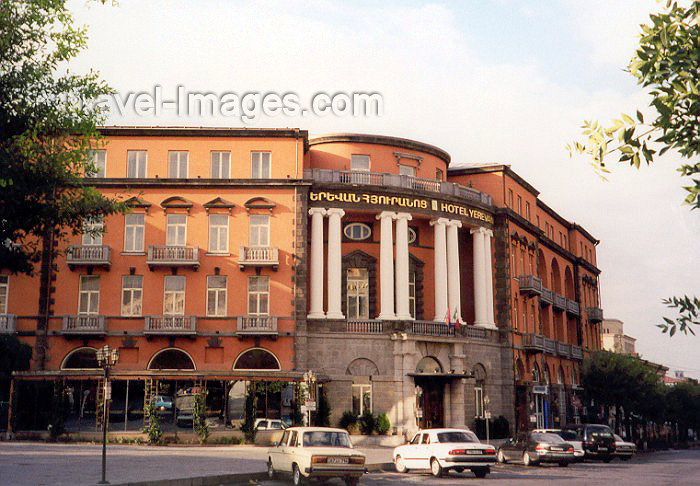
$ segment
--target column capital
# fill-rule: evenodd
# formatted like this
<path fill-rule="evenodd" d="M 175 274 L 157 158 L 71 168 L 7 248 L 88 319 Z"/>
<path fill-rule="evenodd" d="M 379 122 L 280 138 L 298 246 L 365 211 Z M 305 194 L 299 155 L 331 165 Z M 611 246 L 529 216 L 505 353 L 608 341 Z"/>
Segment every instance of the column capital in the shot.
<path fill-rule="evenodd" d="M 397 214 L 395 212 L 389 211 L 383 211 L 377 215 L 376 218 L 377 220 L 385 218 L 396 219 Z"/>
<path fill-rule="evenodd" d="M 395 219 L 399 220 L 400 219 L 404 219 L 409 221 L 412 220 L 412 215 L 409 213 L 402 213 L 400 212 L 395 214 Z"/>
<path fill-rule="evenodd" d="M 461 228 L 462 226 L 462 222 L 458 220 L 449 220 L 447 223 L 448 226 L 454 226 L 458 228 Z"/>
<path fill-rule="evenodd" d="M 324 215 L 327 213 L 326 209 L 318 207 L 313 207 L 308 210 L 309 215 L 319 214 Z"/>
<path fill-rule="evenodd" d="M 486 235 L 486 233 L 491 230 L 486 229 L 488 228 L 480 227 L 476 227 L 478 228 L 471 228 L 470 230 L 470 234 L 482 234 Z"/>
<path fill-rule="evenodd" d="M 489 229 L 486 229 L 484 233 L 485 233 L 485 235 L 489 237 L 493 237 L 493 231 Z"/>
<path fill-rule="evenodd" d="M 330 208 L 326 210 L 326 213 L 329 217 L 335 215 L 339 215 L 337 216 L 342 217 L 345 215 L 345 211 L 343 209 L 337 208 Z"/>
<path fill-rule="evenodd" d="M 444 226 L 448 224 L 449 222 L 450 221 L 446 218 L 439 218 L 435 220 L 431 220 L 430 223 L 431 226 L 440 225 Z"/>

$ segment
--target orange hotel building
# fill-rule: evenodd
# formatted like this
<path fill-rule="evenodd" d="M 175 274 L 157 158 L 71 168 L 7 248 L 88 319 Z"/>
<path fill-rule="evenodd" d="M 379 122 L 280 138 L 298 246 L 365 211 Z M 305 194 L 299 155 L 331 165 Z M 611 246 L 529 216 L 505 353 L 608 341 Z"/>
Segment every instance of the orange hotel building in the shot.
<path fill-rule="evenodd" d="M 0 273 L 0 330 L 15 334 L 34 349 L 31 371 L 15 373 L 12 383 L 11 423 L 14 430 L 45 429 L 48 418 L 41 406 L 49 395 L 63 402 L 68 430 L 95 430 L 101 387 L 95 352 L 106 344 L 119 350 L 119 360 L 112 372 L 112 428 L 140 429 L 143 405 L 158 395 L 176 396 L 195 386 L 208 388 L 207 408 L 222 426 L 241 425 L 247 381 L 277 385 L 257 388 L 257 413 L 259 417 L 290 418 L 295 397 L 293 383 L 301 381 L 305 371 L 313 370 L 331 404 L 333 424 L 344 411 L 387 413 L 396 434 L 407 434 L 421 426 L 473 426 L 474 418 L 504 415 L 512 430 L 574 422 L 579 414 L 578 378 L 583 355 L 600 347 L 599 325 L 602 320 L 595 252 L 598 240 L 542 202 L 536 189 L 505 165 L 450 166 L 450 155 L 433 145 L 395 137 L 339 133 L 310 139 L 306 131 L 295 129 L 105 127 L 105 146 L 94 154 L 100 172 L 89 181 L 107 195 L 126 201 L 131 211 L 86 224 L 103 228 L 102 236 L 87 233 L 61 245 L 60 257 L 38 269 L 36 278 Z"/>

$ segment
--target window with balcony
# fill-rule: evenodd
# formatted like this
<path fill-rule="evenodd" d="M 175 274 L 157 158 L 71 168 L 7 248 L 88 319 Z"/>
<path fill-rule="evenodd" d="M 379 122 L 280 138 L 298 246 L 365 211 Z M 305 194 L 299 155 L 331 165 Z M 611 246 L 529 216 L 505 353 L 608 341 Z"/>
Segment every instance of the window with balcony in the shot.
<path fill-rule="evenodd" d="M 347 268 L 347 319 L 369 319 L 369 273 L 367 268 Z"/>
<path fill-rule="evenodd" d="M 211 169 L 210 173 L 211 178 L 216 179 L 226 179 L 230 178 L 230 152 L 213 151 L 215 152 L 211 152 Z"/>
<path fill-rule="evenodd" d="M 344 228 L 344 233 L 345 237 L 351 240 L 357 241 L 361 241 L 368 240 L 371 236 L 372 231 L 370 226 L 364 223 L 349 223 Z"/>
<path fill-rule="evenodd" d="M 122 276 L 122 292 L 121 315 L 124 316 L 142 316 L 143 287 L 143 277 L 134 275 Z"/>
<path fill-rule="evenodd" d="M 102 178 L 106 177 L 106 150 L 94 150 L 90 152 L 89 157 L 95 171 L 94 173 L 90 174 L 90 177 L 95 178 Z"/>
<path fill-rule="evenodd" d="M 0 314 L 7 314 L 8 305 L 9 285 L 9 276 L 5 275 L 0 275 Z"/>
<path fill-rule="evenodd" d="M 186 242 L 186 220 L 187 216 L 180 214 L 171 214 L 167 216 L 166 243 L 167 246 L 185 246 Z"/>
<path fill-rule="evenodd" d="M 271 152 L 251 152 L 251 177 L 254 179 L 266 179 L 271 177 Z"/>
<path fill-rule="evenodd" d="M 163 312 L 164 315 L 184 315 L 185 305 L 185 276 L 166 276 L 164 279 L 164 289 Z"/>
<path fill-rule="evenodd" d="M 224 214 L 213 214 L 209 216 L 209 247 L 208 251 L 211 253 L 228 253 L 229 216 Z"/>
<path fill-rule="evenodd" d="M 104 228 L 103 218 L 92 218 L 85 221 L 83 225 L 82 241 L 82 245 L 93 246 L 97 246 L 102 245 L 102 236 Z"/>
<path fill-rule="evenodd" d="M 474 388 L 475 402 L 475 418 L 484 418 L 484 404 L 483 383 L 477 383 Z"/>
<path fill-rule="evenodd" d="M 519 311 L 518 299 L 515 296 L 513 303 L 513 329 L 517 331 L 519 327 L 518 317 Z"/>
<path fill-rule="evenodd" d="M 269 315 L 269 277 L 265 276 L 251 276 L 248 280 L 248 315 Z"/>
<path fill-rule="evenodd" d="M 250 246 L 265 247 L 270 245 L 270 217 L 267 215 L 251 215 L 249 221 L 249 242 Z"/>
<path fill-rule="evenodd" d="M 367 411 L 371 413 L 372 411 L 372 384 L 352 384 L 352 408 L 353 414 L 359 416 L 363 414 Z"/>
<path fill-rule="evenodd" d="M 145 178 L 147 169 L 147 151 L 127 151 L 127 178 Z"/>
<path fill-rule="evenodd" d="M 125 229 L 124 252 L 133 252 L 140 253 L 144 252 L 145 220 L 145 214 L 127 214 L 125 217 Z"/>
<path fill-rule="evenodd" d="M 207 316 L 218 317 L 222 317 L 226 315 L 227 305 L 227 277 L 223 276 L 207 276 Z"/>
<path fill-rule="evenodd" d="M 412 318 L 416 319 L 416 272 L 409 272 L 409 312 Z"/>
<path fill-rule="evenodd" d="M 370 180 L 369 170 L 370 172 L 370 157 L 367 155 L 351 155 L 351 183 L 362 184 L 368 184 Z"/>
<path fill-rule="evenodd" d="M 80 279 L 79 290 L 78 313 L 82 315 L 98 315 L 99 305 L 100 283 L 99 276 L 81 276 Z"/>
<path fill-rule="evenodd" d="M 435 175 L 436 180 L 441 181 L 445 180 L 444 179 L 444 173 L 441 169 L 437 168 L 436 171 L 436 177 Z"/>
<path fill-rule="evenodd" d="M 169 151 L 168 178 L 187 178 L 188 174 L 188 152 L 184 151 Z"/>
<path fill-rule="evenodd" d="M 401 165 L 399 165 L 399 174 L 407 176 L 414 177 L 416 176 L 416 168 L 411 166 Z"/>

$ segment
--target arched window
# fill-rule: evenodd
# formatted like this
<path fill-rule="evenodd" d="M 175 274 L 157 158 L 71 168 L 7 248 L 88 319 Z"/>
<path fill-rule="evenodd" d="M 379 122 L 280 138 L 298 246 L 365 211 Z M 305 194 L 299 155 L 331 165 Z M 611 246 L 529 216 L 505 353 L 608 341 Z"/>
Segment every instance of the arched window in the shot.
<path fill-rule="evenodd" d="M 561 366 L 558 368 L 557 377 L 557 383 L 561 385 L 562 384 L 564 383 L 564 372 L 562 367 Z"/>
<path fill-rule="evenodd" d="M 417 233 L 415 229 L 411 227 L 408 227 L 408 244 L 414 244 L 417 240 Z"/>
<path fill-rule="evenodd" d="M 236 360 L 233 368 L 237 370 L 266 369 L 264 370 L 280 370 L 281 368 L 278 359 L 270 352 L 260 348 L 255 348 L 243 352 Z"/>
<path fill-rule="evenodd" d="M 191 357 L 183 351 L 178 349 L 170 348 L 161 351 L 154 356 L 149 364 L 148 369 L 155 370 L 171 369 L 194 370 L 195 366 Z"/>
<path fill-rule="evenodd" d="M 344 228 L 344 233 L 345 237 L 351 240 L 358 241 L 363 241 L 369 239 L 371 236 L 372 231 L 370 226 L 364 223 L 358 223 L 353 223 L 347 224 Z"/>
<path fill-rule="evenodd" d="M 540 381 L 540 371 L 539 367 L 537 363 L 535 363 L 532 369 L 532 378 L 533 382 L 539 383 Z"/>
<path fill-rule="evenodd" d="M 416 367 L 416 373 L 442 373 L 443 369 L 438 360 L 430 356 L 426 356 L 419 361 Z"/>
<path fill-rule="evenodd" d="M 99 369 L 100 367 L 98 364 L 96 356 L 96 351 L 94 348 L 84 347 L 85 348 L 80 348 L 73 351 L 65 358 L 61 368 L 64 369 Z"/>

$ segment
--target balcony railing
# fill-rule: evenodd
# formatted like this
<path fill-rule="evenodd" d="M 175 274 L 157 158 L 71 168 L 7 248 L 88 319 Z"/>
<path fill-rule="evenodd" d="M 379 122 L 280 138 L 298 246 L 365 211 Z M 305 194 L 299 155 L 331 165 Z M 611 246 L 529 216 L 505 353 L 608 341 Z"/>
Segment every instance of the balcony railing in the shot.
<path fill-rule="evenodd" d="M 145 334 L 176 335 L 181 335 L 196 334 L 196 317 L 192 316 L 170 316 L 165 315 L 161 316 L 145 316 L 145 326 L 144 330 Z"/>
<path fill-rule="evenodd" d="M 76 266 L 100 266 L 109 267 L 111 264 L 111 249 L 109 246 L 101 245 L 72 245 L 67 248 L 66 257 L 67 263 L 71 269 Z"/>
<path fill-rule="evenodd" d="M 549 305 L 553 304 L 553 293 L 550 289 L 543 288 L 540 297 L 540 304 Z"/>
<path fill-rule="evenodd" d="M 388 187 L 396 187 L 452 195 L 490 205 L 492 201 L 489 195 L 471 188 L 465 187 L 455 183 L 441 181 L 433 179 L 424 179 L 405 175 L 356 171 L 321 169 L 304 169 L 304 178 L 311 179 L 316 182 L 381 186 Z"/>
<path fill-rule="evenodd" d="M 149 245 L 146 263 L 151 267 L 158 266 L 191 266 L 197 269 L 199 265 L 199 248 L 194 246 L 153 245 Z"/>
<path fill-rule="evenodd" d="M 571 314 L 575 316 L 580 316 L 580 304 L 577 302 L 573 300 L 569 299 L 567 299 L 566 308 L 567 313 Z"/>
<path fill-rule="evenodd" d="M 264 246 L 240 246 L 238 265 L 243 269 L 246 266 L 272 266 L 275 270 L 279 264 L 278 249 L 277 247 Z"/>
<path fill-rule="evenodd" d="M 0 334 L 13 334 L 16 330 L 16 315 L 10 314 L 0 314 Z"/>
<path fill-rule="evenodd" d="M 532 275 L 525 276 L 518 276 L 519 283 L 520 293 L 531 295 L 537 295 L 542 293 L 542 282 L 540 278 Z"/>
<path fill-rule="evenodd" d="M 588 320 L 592 322 L 601 322 L 603 319 L 603 311 L 601 308 L 595 307 L 589 307 L 585 310 L 588 316 Z"/>
<path fill-rule="evenodd" d="M 522 335 L 522 343 L 523 349 L 528 351 L 539 352 L 543 352 L 545 349 L 545 337 L 541 335 L 529 333 Z"/>
<path fill-rule="evenodd" d="M 560 342 L 557 342 L 557 349 L 556 351 L 557 355 L 564 357 L 569 358 L 571 357 L 571 353 L 572 345 Z"/>
<path fill-rule="evenodd" d="M 94 334 L 105 334 L 105 317 L 98 315 L 70 315 L 63 317 L 62 328 L 62 333 L 65 334 L 87 335 Z"/>
<path fill-rule="evenodd" d="M 277 317 L 253 315 L 254 316 L 241 316 L 237 317 L 237 335 L 278 335 L 277 324 Z"/>
<path fill-rule="evenodd" d="M 544 338 L 544 349 L 545 353 L 553 355 L 556 355 L 556 346 L 557 342 L 554 340 L 548 338 Z"/>
<path fill-rule="evenodd" d="M 567 306 L 567 300 L 565 297 L 553 292 L 553 306 L 555 309 L 562 310 L 566 310 Z"/>
<path fill-rule="evenodd" d="M 481 327 L 471 326 L 461 326 L 460 328 L 461 332 L 464 336 L 468 338 L 484 340 L 489 338 L 489 335 L 493 332 Z"/>
<path fill-rule="evenodd" d="M 579 360 L 583 360 L 583 352 L 582 348 L 578 346 L 572 345 L 571 354 L 571 358 Z"/>
<path fill-rule="evenodd" d="M 419 335 L 440 336 L 455 336 L 455 327 L 442 323 L 431 321 L 415 321 L 411 323 L 411 333 Z"/>
<path fill-rule="evenodd" d="M 383 321 L 379 320 L 348 320 L 346 323 L 346 332 L 351 333 L 374 334 L 379 334 L 383 333 Z"/>

